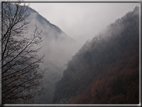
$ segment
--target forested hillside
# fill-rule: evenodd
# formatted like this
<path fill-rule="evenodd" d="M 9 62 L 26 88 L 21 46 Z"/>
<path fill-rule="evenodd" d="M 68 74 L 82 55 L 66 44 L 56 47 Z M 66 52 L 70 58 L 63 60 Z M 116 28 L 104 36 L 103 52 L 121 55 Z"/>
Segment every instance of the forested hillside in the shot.
<path fill-rule="evenodd" d="M 68 64 L 67 68 L 64 72 L 62 79 L 56 83 L 56 90 L 53 102 L 56 103 L 60 103 L 83 104 L 139 104 L 139 9 L 137 6 L 133 11 L 128 13 L 123 17 L 117 20 L 103 31 L 92 39 L 92 40 L 85 43 L 84 45 L 72 59 Z"/>

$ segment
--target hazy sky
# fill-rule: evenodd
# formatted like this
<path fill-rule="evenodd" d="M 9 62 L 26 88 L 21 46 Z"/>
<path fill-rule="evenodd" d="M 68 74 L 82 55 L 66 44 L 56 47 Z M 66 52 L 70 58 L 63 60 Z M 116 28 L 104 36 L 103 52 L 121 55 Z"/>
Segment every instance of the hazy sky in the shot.
<path fill-rule="evenodd" d="M 114 22 L 116 19 L 120 18 L 126 14 L 128 12 L 133 10 L 135 6 L 139 6 L 139 4 L 137 3 L 36 3 L 32 2 L 34 3 L 30 3 L 30 7 L 37 11 L 40 14 L 53 24 L 54 24 L 63 30 L 68 35 L 76 40 L 85 41 L 92 38 L 93 37 L 100 32 L 110 24 Z M 137 0 L 125 0 L 126 1 L 139 1 Z M 40 1 L 38 0 L 29 0 L 32 1 Z M 50 0 L 42 0 L 45 1 L 52 1 Z M 55 1 L 61 1 L 59 0 L 52 0 Z M 28 0 L 23 0 L 26 1 L 30 1 Z M 72 1 L 76 1 L 77 0 L 72 0 Z M 95 1 L 93 0 L 88 0 L 91 1 Z M 109 0 L 112 1 L 116 1 L 114 0 Z M 106 1 L 108 0 L 104 0 L 102 1 Z M 123 0 L 119 0 L 119 1 L 123 1 Z M 7 0 L 2 0 L 5 1 Z M 61 0 L 64 1 L 66 0 Z M 94 0 L 97 1 L 99 0 Z"/>
<path fill-rule="evenodd" d="M 92 38 L 94 36 L 104 29 L 107 26 L 112 23 L 117 19 L 121 17 L 127 13 L 128 11 L 132 11 L 133 10 L 135 6 L 139 6 L 139 4 L 133 3 L 30 3 L 30 7 L 31 7 L 37 11 L 44 17 L 53 24 L 57 25 L 60 28 L 66 33 L 73 38 L 76 39 L 80 38 L 81 39 L 82 37 L 86 39 Z"/>

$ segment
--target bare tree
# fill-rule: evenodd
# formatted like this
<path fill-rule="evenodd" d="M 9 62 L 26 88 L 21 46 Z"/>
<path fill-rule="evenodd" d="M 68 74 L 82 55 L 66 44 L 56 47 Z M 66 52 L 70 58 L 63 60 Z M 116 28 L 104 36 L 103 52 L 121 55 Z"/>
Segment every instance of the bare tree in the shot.
<path fill-rule="evenodd" d="M 28 6 L 17 3 L 3 2 L 2 5 L 2 35 L 1 39 L 2 43 L 2 58 L 1 56 L 2 64 L 2 102 L 3 104 L 10 103 L 30 103 L 26 100 L 32 98 L 40 89 L 40 87 L 36 87 L 39 85 L 39 79 L 41 79 L 43 75 L 43 74 L 39 68 L 39 65 L 42 61 L 42 57 L 37 54 L 40 48 L 35 48 L 35 45 L 38 45 L 41 41 L 41 32 L 39 32 L 37 27 L 35 27 L 35 29 L 32 35 L 28 37 L 24 36 L 26 35 L 28 30 L 27 25 L 30 23 L 26 21 L 26 19 L 29 15 L 27 11 L 28 7 Z"/>

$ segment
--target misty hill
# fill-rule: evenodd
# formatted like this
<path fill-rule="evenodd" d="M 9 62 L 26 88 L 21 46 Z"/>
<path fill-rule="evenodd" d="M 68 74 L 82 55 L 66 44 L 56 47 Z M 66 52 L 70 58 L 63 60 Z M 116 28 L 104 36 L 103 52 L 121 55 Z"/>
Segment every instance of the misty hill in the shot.
<path fill-rule="evenodd" d="M 34 26 L 38 26 L 38 30 L 42 31 L 42 41 L 40 45 L 41 49 L 39 53 L 37 54 L 42 55 L 44 55 L 43 63 L 40 66 L 41 69 L 47 68 L 47 70 L 44 75 L 43 79 L 41 81 L 40 87 L 45 89 L 42 92 L 44 93 L 41 95 L 37 95 L 34 100 L 35 102 L 33 103 L 52 103 L 52 101 L 54 90 L 54 83 L 58 81 L 62 76 L 62 74 L 66 67 L 66 65 L 71 58 L 75 53 L 77 50 L 76 44 L 75 40 L 74 40 L 58 27 L 50 22 L 33 9 L 29 7 L 26 13 L 26 14 L 30 14 L 28 18 L 26 20 L 31 23 L 28 26 L 28 32 L 27 36 L 28 36 L 33 33 L 33 32 L 35 28 Z"/>
<path fill-rule="evenodd" d="M 68 64 L 67 68 L 64 72 L 62 79 L 56 83 L 56 89 L 55 94 L 53 102 L 56 103 L 87 104 L 139 104 L 139 9 L 137 6 L 133 11 L 128 13 L 123 17 L 117 20 L 103 31 L 92 39 L 92 40 L 85 43 L 84 45 Z"/>
<path fill-rule="evenodd" d="M 43 65 L 49 68 L 49 65 L 52 66 L 56 65 L 56 67 L 64 66 L 70 58 L 74 53 L 71 49 L 77 50 L 77 48 L 75 48 L 75 44 L 76 44 L 75 40 L 74 40 L 60 29 L 60 28 L 55 25 L 51 23 L 37 12 L 31 8 L 29 6 L 27 13 L 27 14 L 30 13 L 30 15 L 27 19 L 28 23 L 29 21 L 30 23 L 28 27 L 28 31 L 29 29 L 28 35 L 33 32 L 35 28 L 32 26 L 37 26 L 38 28 L 38 30 L 42 31 L 42 43 L 40 44 L 41 48 L 40 54 L 44 54 L 45 55 L 44 59 L 45 63 L 41 65 L 43 66 Z"/>

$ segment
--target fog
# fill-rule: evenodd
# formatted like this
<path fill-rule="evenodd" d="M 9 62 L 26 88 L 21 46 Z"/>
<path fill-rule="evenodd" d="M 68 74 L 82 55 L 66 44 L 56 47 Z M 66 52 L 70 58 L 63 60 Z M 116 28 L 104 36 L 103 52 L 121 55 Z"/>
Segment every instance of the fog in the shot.
<path fill-rule="evenodd" d="M 30 3 L 30 7 L 37 11 L 38 13 L 35 12 L 30 10 L 29 12 L 33 12 L 32 13 L 27 20 L 31 22 L 28 26 L 28 33 L 26 36 L 32 35 L 35 28 L 35 24 L 37 26 L 39 31 L 42 31 L 42 41 L 40 45 L 35 47 L 41 47 L 41 49 L 38 54 L 40 56 L 44 55 L 43 63 L 40 66 L 41 69 L 47 68 L 47 70 L 46 70 L 40 86 L 42 88 L 44 88 L 43 93 L 44 94 L 38 95 L 36 95 L 34 103 L 52 103 L 52 98 L 54 97 L 54 93 L 55 83 L 59 80 L 60 80 L 62 76 L 64 71 L 66 68 L 68 63 L 72 58 L 86 42 L 86 41 L 90 40 L 89 41 L 99 33 L 105 29 L 109 24 L 113 23 L 116 19 L 120 18 L 124 15 L 129 11 L 133 10 L 135 6 L 139 5 L 138 4 L 126 3 L 125 4 L 119 3 L 113 4 L 115 3 L 61 3 Z M 62 32 L 60 34 L 60 28 Z"/>
<path fill-rule="evenodd" d="M 41 95 L 38 95 L 38 93 L 34 99 L 34 103 L 52 103 L 52 99 L 54 95 L 54 91 L 55 83 L 60 79 L 61 79 L 63 72 L 66 68 L 67 67 L 67 63 L 71 60 L 72 56 L 77 52 L 80 47 L 80 43 L 79 45 L 76 40 L 69 36 L 63 31 L 55 25 L 54 25 L 47 20 L 39 14 L 33 10 L 32 9 L 28 9 L 28 11 L 30 14 L 30 15 L 26 20 L 31 23 L 26 27 L 28 27 L 28 31 L 26 35 L 24 36 L 29 37 L 31 37 L 28 35 L 33 35 L 34 29 L 35 31 L 35 26 L 37 26 L 39 32 L 41 31 L 42 42 L 37 46 L 35 44 L 34 48 L 38 48 L 41 47 L 41 49 L 38 53 L 39 57 L 40 56 L 44 55 L 43 61 L 44 62 L 40 64 L 40 69 L 42 70 L 46 69 L 42 79 L 40 83 L 41 83 L 39 87 L 44 88 Z"/>

